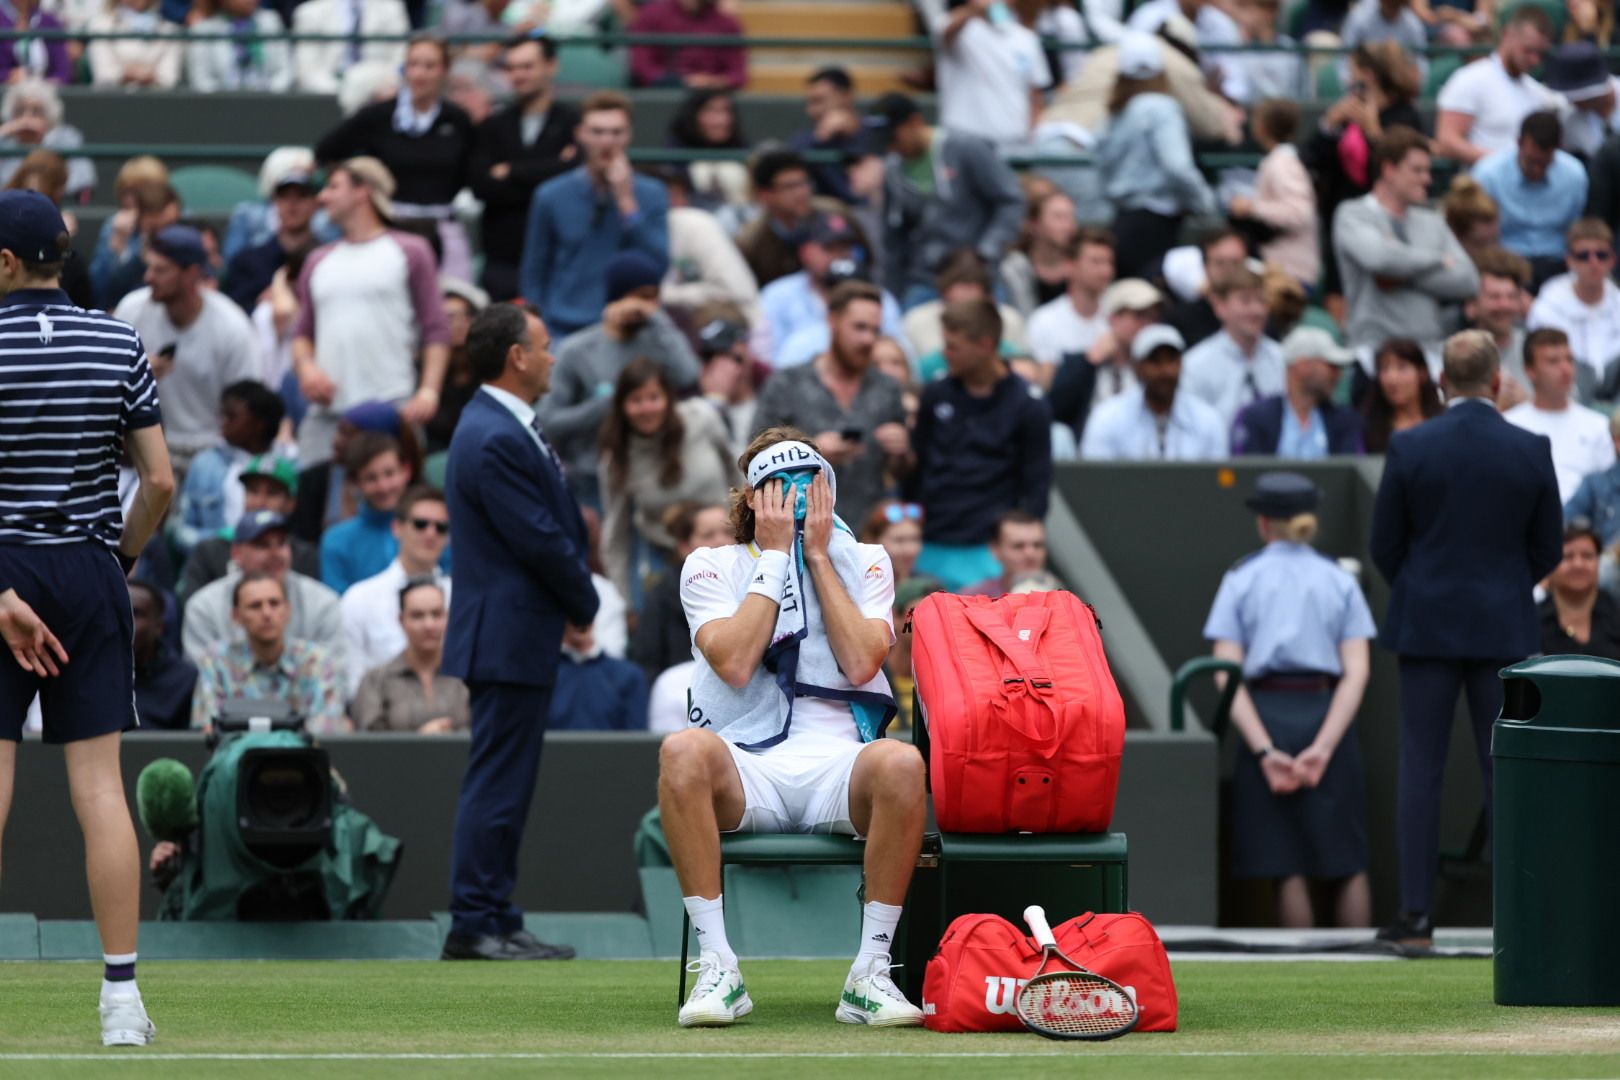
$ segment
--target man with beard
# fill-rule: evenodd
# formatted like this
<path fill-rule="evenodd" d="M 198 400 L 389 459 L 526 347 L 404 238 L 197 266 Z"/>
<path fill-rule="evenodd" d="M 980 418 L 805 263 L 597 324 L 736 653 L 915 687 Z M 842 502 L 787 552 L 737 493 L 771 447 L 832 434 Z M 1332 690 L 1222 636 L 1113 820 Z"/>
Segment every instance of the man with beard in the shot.
<path fill-rule="evenodd" d="M 1130 348 L 1137 385 L 1097 406 L 1085 428 L 1080 455 L 1087 460 L 1211 460 L 1227 457 L 1227 434 L 1214 408 L 1191 394 L 1179 392 L 1184 342 L 1180 333 L 1169 325 L 1155 324 L 1137 333 Z"/>
<path fill-rule="evenodd" d="M 1353 352 L 1336 344 L 1329 332 L 1313 327 L 1299 327 L 1289 334 L 1281 346 L 1286 369 L 1286 392 L 1260 399 L 1240 412 L 1233 430 L 1233 452 L 1242 455 L 1271 455 L 1299 460 L 1312 460 L 1334 455 L 1351 455 L 1364 453 L 1361 417 L 1355 410 L 1332 401 L 1342 367 L 1353 363 Z"/>
<path fill-rule="evenodd" d="M 905 475 L 913 465 L 911 441 L 905 425 L 900 385 L 874 368 L 870 357 L 881 332 L 883 296 L 877 286 L 851 280 L 836 287 L 828 298 L 830 349 L 810 362 L 778 372 L 766 383 L 755 418 L 756 428 L 787 426 L 810 432 L 822 455 L 834 467 L 839 485 L 841 516 L 850 521 L 861 521 L 884 492 L 886 474 Z"/>

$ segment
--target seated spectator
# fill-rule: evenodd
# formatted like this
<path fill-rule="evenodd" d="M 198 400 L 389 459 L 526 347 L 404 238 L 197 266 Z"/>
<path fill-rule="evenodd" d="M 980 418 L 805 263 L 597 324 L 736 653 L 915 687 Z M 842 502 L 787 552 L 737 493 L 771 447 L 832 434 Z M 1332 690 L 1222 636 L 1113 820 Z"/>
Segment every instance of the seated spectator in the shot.
<path fill-rule="evenodd" d="M 1351 8 L 1340 32 L 1341 43 L 1344 48 L 1353 50 L 1361 46 L 1389 41 L 1396 43 L 1413 56 L 1422 57 L 1428 53 L 1428 31 L 1422 19 L 1413 11 L 1410 0 L 1358 0 Z"/>
<path fill-rule="evenodd" d="M 181 221 L 180 197 L 166 181 L 132 184 L 121 208 L 104 226 L 90 268 L 92 287 L 98 302 L 106 308 L 114 308 L 123 297 L 141 286 L 145 270 L 142 252 L 155 233 Z"/>
<path fill-rule="evenodd" d="M 893 92 L 880 98 L 867 120 L 879 145 L 889 151 L 884 168 L 884 284 L 906 310 L 935 297 L 935 280 L 946 260 L 964 247 L 975 250 L 987 266 L 996 266 L 1015 239 L 1023 221 L 1023 195 L 1017 179 L 987 139 L 930 126 L 913 99 Z"/>
<path fill-rule="evenodd" d="M 1547 594 L 1537 607 L 1541 633 L 1541 652 L 1547 655 L 1571 654 L 1593 656 L 1620 661 L 1620 603 L 1599 586 L 1600 541 L 1592 524 L 1583 517 L 1569 520 L 1564 532 L 1562 561 L 1547 579 Z"/>
<path fill-rule="evenodd" d="M 691 89 L 670 120 L 667 143 L 672 148 L 699 151 L 722 151 L 745 150 L 750 144 L 739 123 L 734 93 L 729 87 L 701 87 Z M 696 205 L 733 221 L 748 205 L 750 200 L 748 168 L 741 161 L 719 159 L 688 162 L 683 168 L 690 180 L 692 198 Z"/>
<path fill-rule="evenodd" d="M 133 619 L 133 648 L 135 672 L 135 705 L 140 727 L 144 729 L 185 729 L 191 724 L 193 691 L 198 675 L 197 667 L 191 660 L 173 649 L 165 639 L 164 624 L 165 599 L 156 587 L 132 579 L 128 585 Z"/>
<path fill-rule="evenodd" d="M 917 0 L 917 7 L 934 42 L 940 125 L 948 130 L 976 136 L 1008 149 L 1028 140 L 1039 112 L 1042 91 L 1055 82 L 1039 37 L 1013 17 L 1011 11 L 985 2 L 966 2 L 947 10 L 946 0 Z"/>
<path fill-rule="evenodd" d="M 1001 568 L 996 576 L 962 589 L 964 595 L 999 597 L 1011 592 L 1015 583 L 1021 579 L 1046 569 L 1047 555 L 1046 529 L 1042 520 L 1021 510 L 1012 510 L 1001 515 L 995 523 L 989 550 Z"/>
<path fill-rule="evenodd" d="M 1073 200 L 1061 190 L 1053 189 L 1034 197 L 1026 196 L 1027 206 L 1024 225 L 1015 247 L 1000 263 L 1000 275 L 1012 304 L 1019 315 L 1028 318 L 1038 308 L 1063 296 L 1068 288 L 1072 245 L 1079 231 Z"/>
<path fill-rule="evenodd" d="M 272 236 L 260 244 L 245 246 L 228 259 L 222 290 L 246 312 L 251 314 L 277 272 L 294 253 L 309 253 L 318 243 L 314 230 L 314 219 L 319 208 L 318 187 L 313 169 L 293 165 L 273 177 L 271 201 L 277 226 Z"/>
<path fill-rule="evenodd" d="M 320 540 L 322 581 L 341 596 L 354 584 L 384 571 L 397 554 L 398 544 L 394 531 L 395 513 L 412 479 L 403 464 L 398 442 L 388 436 L 368 433 L 356 437 L 349 445 L 344 460 L 345 474 L 352 478 L 362 502 L 354 516 L 327 529 Z"/>
<path fill-rule="evenodd" d="M 945 371 L 941 318 L 944 308 L 951 303 L 969 300 L 994 298 L 994 284 L 989 269 L 976 252 L 964 248 L 947 259 L 935 281 L 939 298 L 915 306 L 905 313 L 902 325 L 904 337 L 916 359 L 916 376 L 919 381 L 928 382 L 940 377 Z M 1029 354 L 1024 316 L 1008 303 L 997 303 L 1003 322 L 1002 356 L 1009 359 Z"/>
<path fill-rule="evenodd" d="M 565 464 L 569 485 L 583 504 L 599 506 L 602 500 L 598 467 L 600 432 L 611 410 L 613 388 L 632 359 L 641 357 L 664 367 L 678 394 L 695 384 L 700 369 L 689 342 L 658 304 L 662 268 L 643 252 L 621 252 L 607 264 L 605 290 L 607 301 L 598 323 L 566 338 L 558 348 L 549 391 L 536 406 L 547 437 Z"/>
<path fill-rule="evenodd" d="M 1571 109 L 1561 115 L 1563 126 L 1563 147 L 1596 169 L 1600 167 L 1599 153 L 1605 141 L 1615 134 L 1620 123 L 1620 80 L 1609 72 L 1599 46 L 1591 41 L 1573 41 L 1559 46 L 1547 60 L 1544 67 L 1547 88 L 1568 101 Z"/>
<path fill-rule="evenodd" d="M 336 94 L 344 87 L 355 68 L 374 66 L 391 71 L 401 69 L 406 57 L 406 38 L 412 27 L 402 0 L 306 0 L 292 9 L 292 32 L 298 35 L 326 35 L 330 40 L 302 40 L 295 45 L 293 59 L 298 89 L 305 93 Z"/>
<path fill-rule="evenodd" d="M 1484 251 L 1501 248 L 1501 212 L 1495 201 L 1472 175 L 1459 174 L 1454 176 L 1441 202 L 1441 210 L 1450 229 L 1476 263 Z"/>
<path fill-rule="evenodd" d="M 1439 214 L 1427 208 L 1431 158 L 1426 138 L 1409 128 L 1396 128 L 1374 145 L 1371 167 L 1377 178 L 1369 195 L 1340 205 L 1331 225 L 1346 301 L 1349 345 L 1367 351 L 1393 336 L 1411 336 L 1428 350 L 1437 348 L 1445 333 L 1443 306 L 1472 297 L 1478 290 L 1478 275 L 1470 258 Z"/>
<path fill-rule="evenodd" d="M 669 197 L 669 263 L 660 290 L 660 302 L 675 315 L 693 325 L 692 312 L 706 304 L 718 302 L 737 305 L 749 326 L 758 326 L 762 318 L 759 305 L 760 291 L 746 261 L 715 214 L 691 204 L 691 179 L 686 170 L 674 165 L 659 170 Z"/>
<path fill-rule="evenodd" d="M 1261 398 L 1241 410 L 1233 427 L 1232 446 L 1234 455 L 1271 455 L 1297 460 L 1317 460 L 1330 456 L 1363 454 L 1362 417 L 1354 410 L 1333 400 L 1342 368 L 1355 362 L 1351 351 L 1338 345 L 1326 330 L 1302 325 L 1291 332 L 1280 348 L 1286 368 L 1286 386 L 1282 393 Z"/>
<path fill-rule="evenodd" d="M 261 164 L 258 176 L 259 200 L 240 202 L 232 209 L 221 245 L 221 253 L 227 264 L 242 250 L 267 243 L 276 237 L 281 225 L 274 200 L 276 186 L 285 177 L 292 174 L 302 174 L 313 178 L 318 171 L 313 152 L 305 146 L 282 146 L 270 152 Z M 312 227 L 323 244 L 339 235 L 323 211 L 318 211 Z"/>
<path fill-rule="evenodd" d="M 431 577 L 412 577 L 393 591 L 397 630 L 393 635 L 403 645 L 396 655 L 366 671 L 356 689 L 350 711 L 355 731 L 413 732 L 423 735 L 439 735 L 470 728 L 470 695 L 464 681 L 441 673 L 443 646 L 448 620 L 448 584 Z"/>
<path fill-rule="evenodd" d="M 250 379 L 227 385 L 220 399 L 218 431 L 223 442 L 201 451 L 193 460 L 185 478 L 168 531 L 170 540 L 184 555 L 200 541 L 218 535 L 242 516 L 244 505 L 241 472 L 250 461 L 271 453 L 285 413 L 281 397 L 260 383 Z"/>
<path fill-rule="evenodd" d="M 1131 352 L 1137 385 L 1096 407 L 1085 427 L 1079 452 L 1085 460 L 1216 460 L 1228 456 L 1227 431 L 1215 409 L 1197 397 L 1179 390 L 1184 345 L 1180 334 L 1171 326 L 1156 325 L 1145 328 L 1133 338 Z"/>
<path fill-rule="evenodd" d="M 738 46 L 631 46 L 629 60 L 632 83 L 639 87 L 743 88 L 747 81 L 746 51 L 742 46 L 743 26 L 715 0 L 650 0 L 642 5 L 627 29 L 632 34 L 661 34 L 711 37 L 722 36 L 739 38 Z"/>
<path fill-rule="evenodd" d="M 1064 293 L 1037 308 L 1030 317 L 1028 332 L 1030 354 L 1042 369 L 1042 386 L 1050 386 L 1065 355 L 1084 352 L 1108 330 L 1108 321 L 1101 311 L 1101 298 L 1115 277 L 1115 256 L 1113 236 L 1105 230 L 1087 227 L 1076 231 L 1063 253 L 1066 288 Z"/>
<path fill-rule="evenodd" d="M 15 31 L 22 35 L 11 48 L 0 49 L 0 83 L 14 84 L 25 79 L 41 79 L 57 84 L 70 84 L 75 75 L 66 37 L 44 38 L 27 36 L 28 31 L 62 31 L 64 26 L 60 19 L 49 11 L 44 11 L 36 0 L 13 0 L 0 10 L 0 31 Z"/>
<path fill-rule="evenodd" d="M 1524 118 L 1530 113 L 1557 105 L 1553 95 L 1528 73 L 1539 66 L 1553 36 L 1553 23 L 1544 8 L 1524 3 L 1514 7 L 1503 26 L 1497 50 L 1456 70 L 1444 83 L 1437 97 L 1438 113 L 1433 153 L 1457 161 L 1467 168 L 1489 153 L 1512 148 Z"/>
<path fill-rule="evenodd" d="M 1279 31 L 1285 18 L 1281 0 L 1249 0 L 1245 4 L 1234 5 L 1233 18 L 1239 23 L 1245 42 L 1268 47 L 1227 56 L 1228 61 L 1240 66 L 1242 80 L 1248 88 L 1251 102 L 1263 102 L 1267 99 L 1296 99 L 1306 91 L 1303 81 L 1304 58 L 1296 49 L 1298 43 L 1291 37 Z"/>
<path fill-rule="evenodd" d="M 1499 247 L 1491 247 L 1473 256 L 1480 279 L 1479 293 L 1464 306 L 1464 313 L 1472 327 L 1489 333 L 1500 354 L 1502 382 L 1497 401 L 1498 407 L 1504 410 L 1528 399 L 1529 393 L 1522 362 L 1525 318 L 1529 306 L 1531 270 L 1527 259 Z M 1589 401 L 1595 382 L 1595 373 L 1588 368 L 1577 371 L 1577 396 Z M 1583 372 L 1586 376 L 1584 393 L 1581 385 Z"/>
<path fill-rule="evenodd" d="M 1282 394 L 1285 386 L 1283 349 L 1265 333 L 1268 310 L 1261 277 L 1244 267 L 1211 279 L 1210 297 L 1222 330 L 1186 351 L 1181 390 L 1197 397 L 1213 407 L 1228 431 L 1244 407 L 1262 399 Z"/>
<path fill-rule="evenodd" d="M 173 89 L 179 82 L 183 46 L 174 38 L 176 27 L 160 18 L 156 0 L 113 0 L 104 9 L 89 20 L 87 28 L 91 33 L 106 34 L 129 33 L 160 36 L 153 38 L 97 38 L 90 41 L 87 50 L 92 84 L 98 88 L 144 88 Z"/>
<path fill-rule="evenodd" d="M 1391 435 L 1415 426 L 1443 412 L 1444 408 L 1421 346 L 1411 339 L 1395 338 L 1381 343 L 1375 353 L 1375 374 L 1360 404 L 1363 423 L 1363 438 L 1366 452 L 1381 455 L 1387 451 Z"/>
<path fill-rule="evenodd" d="M 433 581 L 441 587 L 444 603 L 450 602 L 451 582 L 442 565 L 449 542 L 450 521 L 442 492 L 419 486 L 406 492 L 395 509 L 392 527 L 398 555 L 379 573 L 354 583 L 340 596 L 340 612 L 344 628 L 347 657 L 348 693 L 354 694 L 368 671 L 396 657 L 406 642 L 399 618 L 401 591 L 410 581 Z"/>
<path fill-rule="evenodd" d="M 366 432 L 387 435 L 399 444 L 400 459 L 407 475 L 406 487 L 418 482 L 423 474 L 423 456 L 412 424 L 402 424 L 397 408 L 386 402 L 365 402 L 352 407 L 340 416 L 326 456 L 331 459 L 301 469 L 298 475 L 297 507 L 290 519 L 295 534 L 318 544 L 328 528 L 353 516 L 358 509 L 355 486 L 348 483 L 343 465 L 350 443 L 359 435 Z"/>
<path fill-rule="evenodd" d="M 628 364 L 618 378 L 600 439 L 603 502 L 602 553 L 608 576 L 633 609 L 640 611 L 648 577 L 673 571 L 675 541 L 663 527 L 664 513 L 683 503 L 723 503 L 732 485 L 740 480 L 726 431 L 712 407 L 700 399 L 679 400 L 667 371 L 652 360 L 638 357 Z"/>
<path fill-rule="evenodd" d="M 1581 519 L 1588 521 L 1598 536 L 1602 548 L 1607 549 L 1620 539 L 1620 461 L 1606 470 L 1589 473 L 1583 478 L 1573 497 L 1565 504 L 1564 513 L 1566 523 Z M 1609 417 L 1610 435 L 1615 444 L 1616 450 L 1620 453 L 1620 411 Z"/>
<path fill-rule="evenodd" d="M 1050 402 L 1055 420 L 1068 425 L 1079 436 L 1093 408 L 1138 386 L 1131 363 L 1131 348 L 1136 336 L 1145 328 L 1158 322 L 1165 298 L 1157 289 L 1140 279 L 1126 279 L 1107 286 L 1097 308 L 1107 327 L 1082 349 L 1064 352 L 1052 380 Z"/>
<path fill-rule="evenodd" d="M 701 366 L 698 381 L 698 393 L 717 413 L 726 429 L 728 442 L 734 455 L 740 456 L 755 429 L 754 419 L 758 404 L 756 393 L 754 364 L 749 351 L 747 327 L 738 319 L 727 319 L 720 309 L 725 305 L 706 305 L 699 313 L 705 316 L 698 324 L 697 349 Z M 741 315 L 734 307 L 729 314 Z"/>
<path fill-rule="evenodd" d="M 593 626 L 596 641 L 607 655 L 622 659 L 628 650 L 630 610 L 626 599 L 606 575 L 602 555 L 602 516 L 596 508 L 581 507 L 581 515 L 586 527 L 587 539 L 586 561 L 598 600 L 598 611 Z"/>
<path fill-rule="evenodd" d="M 37 148 L 55 150 L 67 157 L 68 175 L 65 191 L 66 198 L 77 200 L 87 197 L 97 184 L 96 166 L 89 158 L 68 156 L 68 152 L 83 145 L 84 139 L 80 130 L 64 122 L 64 106 L 55 86 L 43 80 L 24 79 L 11 84 L 0 99 L 0 150 L 20 150 L 24 152 Z M 0 184 L 8 183 L 25 158 L 19 155 L 0 157 Z"/>
<path fill-rule="evenodd" d="M 828 298 L 829 348 L 813 361 L 777 372 L 763 387 L 755 420 L 756 429 L 786 425 L 812 433 L 821 454 L 835 469 L 841 515 L 858 522 L 887 491 L 886 476 L 910 471 L 912 451 L 898 385 L 873 367 L 871 353 L 881 333 L 882 294 L 877 287 L 861 281 L 846 281 L 835 288 Z"/>
<path fill-rule="evenodd" d="M 1165 260 L 1164 276 L 1173 296 L 1179 301 L 1165 315 L 1164 320 L 1179 331 L 1191 349 L 1221 330 L 1221 322 L 1214 309 L 1211 293 L 1213 281 L 1248 267 L 1248 253 L 1244 239 L 1235 228 L 1223 228 L 1204 236 L 1195 249 L 1177 249 Z"/>
<path fill-rule="evenodd" d="M 1051 413 L 1045 401 L 1001 359 L 997 345 L 1002 336 L 999 313 L 989 299 L 948 304 L 943 317 L 947 375 L 924 388 L 912 441 L 917 459 L 909 484 L 910 494 L 923 509 L 923 549 L 914 572 L 937 579 L 947 590 L 958 590 L 996 574 L 998 568 L 987 543 L 1001 514 L 1016 509 L 1043 519 L 1048 507 L 1052 472 Z"/>
<path fill-rule="evenodd" d="M 1314 287 L 1320 275 L 1321 261 L 1318 238 L 1320 227 L 1314 186 L 1294 142 L 1299 120 L 1299 107 L 1294 101 L 1273 98 L 1261 102 L 1255 111 L 1251 126 L 1257 143 L 1265 154 L 1257 173 L 1253 197 L 1240 195 L 1230 201 L 1227 212 L 1240 224 L 1246 223 L 1259 234 L 1257 246 L 1262 260 L 1282 267 L 1306 288 Z"/>
<path fill-rule="evenodd" d="M 176 224 L 153 234 L 145 245 L 146 285 L 123 298 L 113 314 L 136 329 L 152 361 L 164 407 L 164 433 L 179 472 L 198 454 L 219 439 L 218 409 L 225 386 L 258 377 L 259 371 L 254 333 L 245 313 L 218 292 L 203 285 L 208 253 L 197 230 Z"/>
<path fill-rule="evenodd" d="M 603 91 L 586 98 L 575 137 L 582 151 L 580 166 L 541 184 L 531 202 L 520 272 L 521 295 L 540 310 L 549 331 L 557 340 L 593 324 L 610 298 L 605 295 L 609 264 L 620 254 L 638 252 L 655 266 L 660 279 L 668 263 L 667 196 L 661 183 L 633 171 L 626 155 L 631 139 L 632 103 L 619 93 Z"/>
<path fill-rule="evenodd" d="M 922 526 L 923 510 L 919 504 L 889 499 L 871 508 L 859 535 L 861 543 L 881 545 L 890 557 L 895 582 L 902 583 L 912 577 L 922 548 L 923 536 Z"/>
<path fill-rule="evenodd" d="M 235 699 L 284 701 L 304 720 L 305 730 L 317 735 L 348 731 L 341 663 L 324 646 L 288 632 L 294 620 L 286 582 L 271 573 L 248 573 L 231 582 L 222 597 L 228 601 L 236 638 L 213 640 L 197 653 L 198 672 L 190 727 L 210 731 L 223 703 Z"/>
<path fill-rule="evenodd" d="M 638 731 L 647 729 L 648 683 L 640 667 L 629 661 L 608 656 L 596 641 L 591 627 L 570 626 L 564 629 L 559 663 L 546 726 L 548 730 Z"/>
<path fill-rule="evenodd" d="M 187 82 L 193 90 L 204 93 L 247 90 L 283 94 L 291 90 L 294 76 L 291 47 L 280 35 L 286 30 L 281 17 L 273 8 L 259 6 L 256 0 L 221 0 L 215 12 L 190 24 L 186 63 Z M 250 41 L 233 40 L 234 35 L 257 34 L 259 39 Z"/>
<path fill-rule="evenodd" d="M 1594 218 L 1582 218 L 1570 227 L 1566 240 L 1566 262 L 1569 272 L 1550 279 L 1542 287 L 1532 305 L 1525 325 L 1532 330 L 1547 327 L 1562 330 L 1568 337 L 1577 362 L 1591 369 L 1600 385 L 1620 350 L 1620 289 L 1611 278 L 1615 264 L 1614 236 L 1608 225 Z"/>
<path fill-rule="evenodd" d="M 1564 238 L 1570 225 L 1583 213 L 1589 188 L 1585 169 L 1575 157 L 1557 148 L 1562 134 L 1556 113 L 1549 110 L 1530 113 L 1521 124 L 1517 147 L 1493 152 L 1478 160 L 1472 172 L 1475 179 L 1501 210 L 1501 245 L 1530 261 L 1537 286 L 1563 269 Z"/>
<path fill-rule="evenodd" d="M 868 267 L 862 247 L 863 238 L 851 219 L 843 214 L 813 218 L 799 251 L 801 270 L 771 282 L 761 291 L 762 326 L 754 333 L 753 350 L 777 370 L 808 362 L 828 347 L 827 295 L 844 280 L 866 280 Z M 904 337 L 901 309 L 891 293 L 882 293 L 882 329 L 886 336 Z"/>
<path fill-rule="evenodd" d="M 296 504 L 299 476 L 295 462 L 269 454 L 249 460 L 240 470 L 238 480 L 242 489 L 240 497 L 242 515 L 266 510 L 290 519 Z M 238 517 L 216 535 L 198 540 L 185 561 L 183 577 L 177 589 L 178 598 L 183 602 L 205 585 L 224 577 L 230 570 L 234 527 Z M 320 571 L 319 545 L 294 535 L 291 539 L 291 568 L 300 574 L 318 580 Z"/>
<path fill-rule="evenodd" d="M 1585 476 L 1608 469 L 1616 462 L 1616 450 L 1604 415 L 1573 400 L 1575 365 L 1567 335 L 1559 329 L 1543 328 L 1532 331 L 1524 342 L 1524 370 L 1532 389 L 1532 399 L 1505 411 L 1504 417 L 1515 425 L 1550 439 L 1561 502 L 1570 502 Z"/>
<path fill-rule="evenodd" d="M 433 418 L 424 427 L 427 443 L 425 450 L 430 454 L 447 451 L 462 412 L 479 385 L 473 378 L 467 356 L 466 341 L 472 322 L 489 304 L 489 294 L 468 282 L 441 276 L 440 285 L 450 337 L 450 354 L 439 406 Z"/>
<path fill-rule="evenodd" d="M 662 671 L 692 659 L 691 633 L 680 601 L 681 569 L 692 552 L 700 548 L 724 546 L 734 542 L 727 506 L 723 503 L 702 504 L 684 501 L 671 507 L 663 514 L 661 524 L 673 543 L 670 563 L 645 592 L 639 616 L 629 642 L 628 658 L 641 666 L 649 681 L 655 681 Z"/>
<path fill-rule="evenodd" d="M 763 151 L 754 158 L 751 168 L 752 188 L 761 213 L 737 233 L 736 244 L 762 290 L 777 279 L 802 270 L 799 253 L 813 219 L 847 214 L 847 208 L 835 199 L 814 196 L 809 167 L 798 153 L 789 150 L 772 149 Z"/>
<path fill-rule="evenodd" d="M 290 569 L 292 555 L 288 522 L 280 513 L 264 510 L 247 512 L 235 528 L 231 544 L 231 569 L 225 576 L 196 590 L 185 603 L 181 637 L 186 654 L 198 663 L 210 648 L 244 640 L 243 628 L 233 620 L 235 586 L 243 577 L 268 576 L 284 584 L 284 604 L 289 613 L 286 628 L 292 637 L 321 646 L 337 668 L 339 702 L 343 699 L 342 682 L 345 645 L 338 595 L 320 582 Z"/>
<path fill-rule="evenodd" d="M 1182 20 L 1192 25 L 1195 37 L 1187 44 L 1197 51 L 1208 45 L 1231 46 L 1243 44 L 1242 31 L 1232 16 L 1211 0 L 1152 0 L 1133 9 L 1126 25 L 1126 34 L 1121 37 L 1122 71 L 1128 51 L 1124 46 L 1125 37 L 1134 32 L 1146 37 L 1153 35 L 1167 36 L 1171 25 Z M 1244 65 L 1232 54 L 1202 53 L 1203 64 L 1209 83 L 1231 101 L 1242 104 L 1251 98 Z"/>
<path fill-rule="evenodd" d="M 864 152 L 863 129 L 852 77 L 844 67 L 833 65 L 816 69 L 806 81 L 805 113 L 810 125 L 794 133 L 788 143 L 794 151 L 829 151 L 848 157 Z M 857 200 L 843 165 L 817 165 L 810 168 L 810 176 L 816 194 L 848 204 Z"/>

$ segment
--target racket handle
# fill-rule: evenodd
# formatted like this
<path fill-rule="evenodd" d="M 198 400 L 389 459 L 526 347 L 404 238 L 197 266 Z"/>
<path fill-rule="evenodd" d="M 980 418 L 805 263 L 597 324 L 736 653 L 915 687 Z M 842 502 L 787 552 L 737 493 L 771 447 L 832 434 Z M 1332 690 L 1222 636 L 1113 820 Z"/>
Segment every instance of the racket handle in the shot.
<path fill-rule="evenodd" d="M 1056 942 L 1053 933 L 1048 923 L 1043 907 L 1038 905 L 1031 905 L 1025 909 L 1024 918 L 1031 930 L 1038 944 L 1044 947 L 1056 947 Z"/>

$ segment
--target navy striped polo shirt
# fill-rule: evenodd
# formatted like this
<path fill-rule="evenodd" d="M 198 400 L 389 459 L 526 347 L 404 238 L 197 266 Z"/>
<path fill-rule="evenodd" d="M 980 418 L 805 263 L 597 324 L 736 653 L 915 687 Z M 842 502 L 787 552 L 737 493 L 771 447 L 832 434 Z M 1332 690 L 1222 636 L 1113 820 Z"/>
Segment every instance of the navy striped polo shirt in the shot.
<path fill-rule="evenodd" d="M 124 528 L 117 481 L 127 431 L 161 423 L 156 383 L 142 343 L 132 327 L 104 313 L 78 308 L 61 289 L 20 289 L 0 298 L 0 544 L 49 545 L 95 540 L 116 547 Z"/>

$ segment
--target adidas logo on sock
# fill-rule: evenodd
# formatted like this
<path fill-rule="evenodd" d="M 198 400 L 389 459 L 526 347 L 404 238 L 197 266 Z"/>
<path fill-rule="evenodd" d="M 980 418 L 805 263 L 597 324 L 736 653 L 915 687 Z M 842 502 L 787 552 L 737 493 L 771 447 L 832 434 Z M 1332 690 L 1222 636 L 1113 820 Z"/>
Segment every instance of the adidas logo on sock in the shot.
<path fill-rule="evenodd" d="M 871 941 L 875 943 L 890 943 L 891 939 L 889 934 L 880 932 L 872 937 Z"/>

